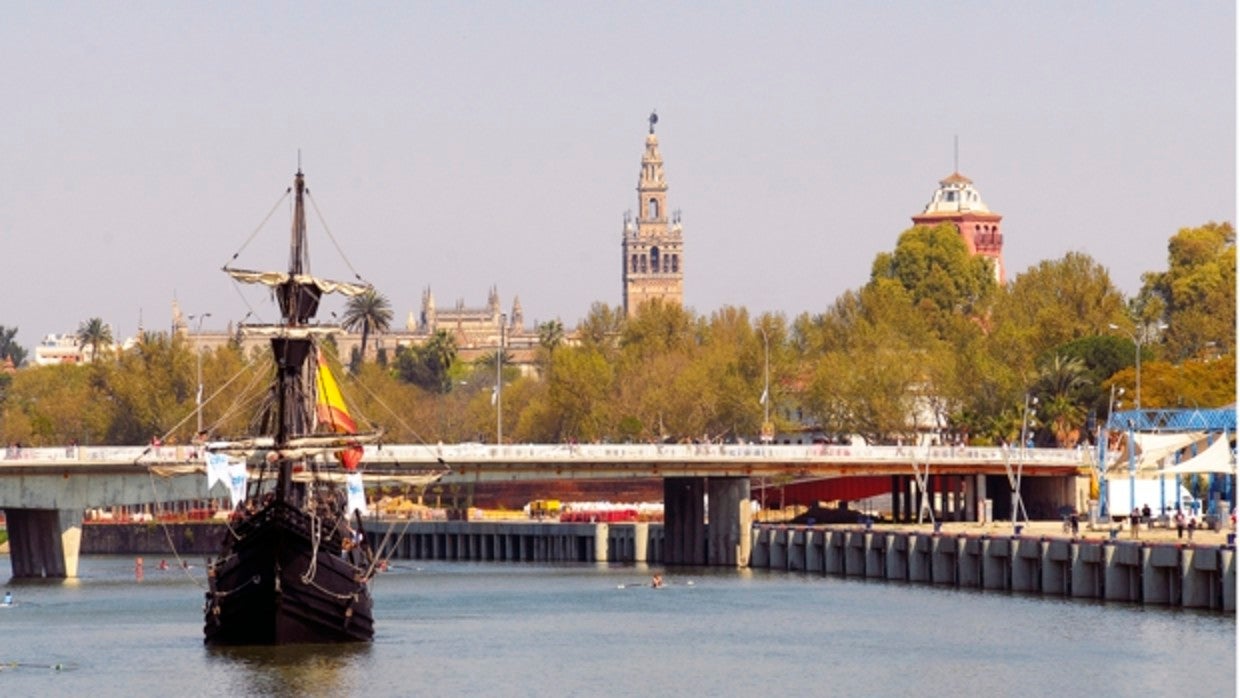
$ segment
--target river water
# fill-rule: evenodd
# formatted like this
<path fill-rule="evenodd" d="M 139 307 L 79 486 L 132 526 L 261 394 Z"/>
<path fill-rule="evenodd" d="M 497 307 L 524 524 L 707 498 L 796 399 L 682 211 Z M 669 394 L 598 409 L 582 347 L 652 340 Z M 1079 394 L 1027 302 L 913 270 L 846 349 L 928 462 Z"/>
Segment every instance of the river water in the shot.
<path fill-rule="evenodd" d="M 652 571 L 644 566 L 418 562 L 398 564 L 375 580 L 376 639 L 362 647 L 206 649 L 202 644 L 202 569 L 157 571 L 148 559 L 143 581 L 135 580 L 133 558 L 84 556 L 77 581 L 6 584 L 16 604 L 0 610 L 0 696 L 446 696 L 915 695 L 982 696 L 1235 696 L 1236 682 L 1235 616 L 755 570 L 663 569 L 667 586 L 656 591 L 647 585 Z"/>

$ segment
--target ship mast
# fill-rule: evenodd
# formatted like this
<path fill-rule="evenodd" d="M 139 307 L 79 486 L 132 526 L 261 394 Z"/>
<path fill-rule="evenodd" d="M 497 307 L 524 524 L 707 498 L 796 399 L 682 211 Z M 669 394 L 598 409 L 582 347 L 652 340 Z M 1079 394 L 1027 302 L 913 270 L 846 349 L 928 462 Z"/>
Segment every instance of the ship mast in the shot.
<path fill-rule="evenodd" d="M 309 276 L 309 257 L 306 236 L 304 201 L 305 184 L 303 174 L 299 167 L 294 181 L 295 203 L 291 234 L 288 279 L 276 288 L 284 329 L 283 336 L 272 337 L 272 347 L 277 369 L 276 383 L 277 401 L 275 448 L 279 450 L 286 447 L 292 437 L 304 435 L 311 431 L 311 419 L 308 408 L 308 388 L 314 384 L 306 375 L 307 360 L 313 348 L 313 343 L 308 335 L 296 331 L 306 326 L 316 313 L 322 291 Z M 279 470 L 278 496 L 286 498 L 290 495 L 292 463 L 289 459 L 282 459 Z"/>

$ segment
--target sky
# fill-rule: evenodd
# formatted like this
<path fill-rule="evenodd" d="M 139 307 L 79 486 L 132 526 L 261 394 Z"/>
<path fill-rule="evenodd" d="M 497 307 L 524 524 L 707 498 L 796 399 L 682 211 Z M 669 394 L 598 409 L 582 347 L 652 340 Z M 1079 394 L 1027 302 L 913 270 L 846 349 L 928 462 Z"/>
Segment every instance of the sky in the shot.
<path fill-rule="evenodd" d="M 205 329 L 221 329 L 247 314 L 269 322 L 277 315 L 263 291 L 237 286 L 220 270 L 237 252 L 236 267 L 286 268 L 289 207 L 280 201 L 301 161 L 315 207 L 309 210 L 312 269 L 318 275 L 348 280 L 356 272 L 390 299 L 400 328 L 429 287 L 439 307 L 482 307 L 494 285 L 506 311 L 519 296 L 527 326 L 556 318 L 573 328 L 595 302 L 621 305 L 621 235 L 625 211 L 638 209 L 636 190 L 649 113 L 656 109 L 670 208 L 683 216 L 685 304 L 704 316 L 728 305 L 795 316 L 822 313 L 843 293 L 866 284 L 875 255 L 890 250 L 956 163 L 1002 220 L 1009 279 L 1040 262 L 1083 251 L 1105 267 L 1119 290 L 1135 295 L 1144 272 L 1167 269 L 1167 240 L 1181 228 L 1236 218 L 1236 10 L 1223 1 L 858 2 L 450 2 L 74 3 L 17 1 L 6 3 L 0 49 L 0 321 L 29 350 L 47 333 L 70 333 L 92 316 L 111 324 L 118 338 L 170 327 L 173 299 Z M 344 306 L 334 299 L 320 316 Z"/>

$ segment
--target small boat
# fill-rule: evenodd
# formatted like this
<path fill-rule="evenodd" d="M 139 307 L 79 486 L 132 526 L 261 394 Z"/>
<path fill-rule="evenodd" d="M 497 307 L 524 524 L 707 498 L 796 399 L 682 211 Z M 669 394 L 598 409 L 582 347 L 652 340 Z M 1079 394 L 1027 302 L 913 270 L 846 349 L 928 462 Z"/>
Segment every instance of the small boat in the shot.
<path fill-rule="evenodd" d="M 262 272 L 224 268 L 237 281 L 269 285 L 280 307 L 281 323 L 254 329 L 269 335 L 275 371 L 262 413 L 255 423 L 262 426 L 251 438 L 207 443 L 208 459 L 244 458 L 246 472 L 258 471 L 258 476 L 244 481 L 244 495 L 237 505 L 217 557 L 209 561 L 204 616 L 204 643 L 213 646 L 370 642 L 374 633 L 373 605 L 369 583 L 379 564 L 366 542 L 362 516 L 350 495 L 361 493 L 359 466 L 364 444 L 378 442 L 379 432 L 358 433 L 319 345 L 320 338 L 339 328 L 326 328 L 313 321 L 323 293 L 360 294 L 372 288 L 368 284 L 335 282 L 310 276 L 304 211 L 305 179 L 299 167 L 293 182 L 294 207 L 288 271 Z"/>

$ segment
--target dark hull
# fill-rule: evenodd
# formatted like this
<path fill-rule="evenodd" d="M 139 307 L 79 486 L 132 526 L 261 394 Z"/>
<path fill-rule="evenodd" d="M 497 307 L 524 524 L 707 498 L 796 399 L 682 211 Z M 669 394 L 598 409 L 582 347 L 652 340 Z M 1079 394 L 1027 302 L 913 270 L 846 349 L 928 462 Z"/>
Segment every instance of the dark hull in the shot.
<path fill-rule="evenodd" d="M 281 502 L 273 502 L 229 531 L 219 559 L 213 564 L 208 578 L 210 587 L 206 595 L 204 634 L 207 645 L 268 645 L 367 642 L 373 639 L 372 603 L 362 561 L 341 550 L 341 537 L 332 522 L 320 522 L 323 533 L 316 551 L 311 532 L 315 522 L 306 513 Z"/>

